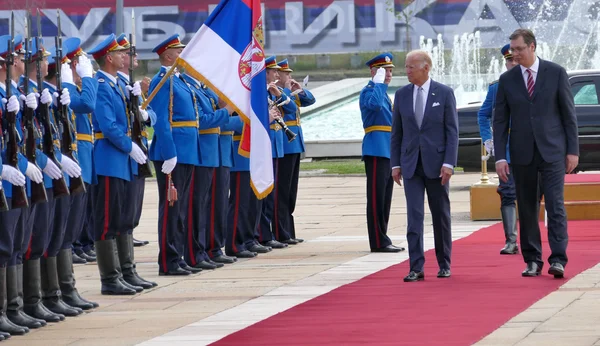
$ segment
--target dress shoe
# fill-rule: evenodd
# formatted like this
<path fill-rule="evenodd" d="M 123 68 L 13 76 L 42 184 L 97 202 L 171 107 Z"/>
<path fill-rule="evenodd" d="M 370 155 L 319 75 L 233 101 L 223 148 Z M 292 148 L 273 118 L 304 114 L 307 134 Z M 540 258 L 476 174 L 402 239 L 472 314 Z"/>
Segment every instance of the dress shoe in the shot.
<path fill-rule="evenodd" d="M 261 254 L 267 253 L 273 250 L 272 249 L 272 248 L 261 245 L 257 243 L 255 243 L 249 247 L 248 250 L 252 252 L 255 252 Z"/>
<path fill-rule="evenodd" d="M 257 256 L 257 253 L 246 250 L 244 250 L 233 254 L 238 258 L 253 258 Z"/>
<path fill-rule="evenodd" d="M 270 241 L 262 243 L 262 245 L 273 248 L 274 249 L 279 249 L 288 247 L 288 245 L 280 242 L 276 240 L 270 240 Z"/>
<path fill-rule="evenodd" d="M 213 258 L 212 257 L 212 261 L 216 263 L 231 264 L 237 261 L 237 258 L 224 255 L 220 255 Z"/>
<path fill-rule="evenodd" d="M 188 265 L 184 265 L 186 266 L 182 266 L 181 268 L 190 272 L 193 274 L 196 274 L 202 271 L 202 269 L 200 268 L 191 267 Z"/>
<path fill-rule="evenodd" d="M 75 253 L 73 253 L 73 264 L 86 264 L 87 262 L 87 260 L 85 258 L 81 257 Z"/>
<path fill-rule="evenodd" d="M 405 250 L 405 248 L 392 245 L 388 245 L 388 246 L 381 248 L 375 249 L 371 249 L 371 252 L 390 253 L 395 253 L 400 252 Z"/>
<path fill-rule="evenodd" d="M 279 242 L 290 245 L 297 245 L 299 242 L 297 240 L 293 239 L 285 239 L 287 240 L 283 240 L 279 241 Z"/>
<path fill-rule="evenodd" d="M 440 270 L 437 275 L 438 278 L 449 278 L 451 276 L 451 272 L 450 269 L 440 269 Z"/>
<path fill-rule="evenodd" d="M 525 277 L 535 277 L 540 275 L 541 273 L 541 266 L 540 266 L 535 262 L 528 262 L 527 265 L 526 269 L 522 272 L 522 276 Z"/>
<path fill-rule="evenodd" d="M 299 243 L 305 242 L 304 241 L 304 239 L 298 238 L 292 238 L 295 240 Z"/>
<path fill-rule="evenodd" d="M 173 270 L 169 270 L 169 271 L 165 273 L 166 272 L 159 271 L 159 276 L 177 276 L 190 275 L 191 273 L 191 272 L 184 269 L 177 267 L 179 268 L 177 268 Z"/>
<path fill-rule="evenodd" d="M 518 254 L 519 252 L 518 245 L 514 243 L 507 243 L 504 248 L 500 251 L 500 254 Z"/>
<path fill-rule="evenodd" d="M 204 270 L 213 270 L 217 268 L 217 266 L 216 265 L 206 261 L 202 261 L 197 263 L 192 267 L 197 268 Z"/>
<path fill-rule="evenodd" d="M 210 260 L 207 260 L 207 262 L 215 266 L 217 269 L 220 268 L 224 267 L 224 264 L 223 263 L 219 263 L 212 260 L 212 259 L 208 259 Z"/>
<path fill-rule="evenodd" d="M 84 252 L 82 252 L 76 255 L 84 259 L 87 263 L 96 262 L 96 257 L 94 256 L 90 256 Z M 73 262 L 75 259 L 76 258 L 73 258 Z M 75 256 L 75 254 L 72 255 Z"/>
<path fill-rule="evenodd" d="M 554 276 L 554 278 L 564 278 L 564 267 L 562 264 L 558 263 L 552 263 L 547 273 Z"/>
<path fill-rule="evenodd" d="M 412 271 L 405 277 L 403 278 L 404 282 L 410 282 L 423 281 L 424 279 L 424 272 L 418 272 Z"/>
<path fill-rule="evenodd" d="M 96 258 L 94 257 L 97 257 L 96 254 L 96 253 L 94 249 L 90 249 L 86 251 L 83 252 L 86 253 L 88 256 Z"/>
<path fill-rule="evenodd" d="M 136 240 L 138 239 L 133 238 L 133 243 L 134 247 L 139 247 L 144 246 L 149 244 L 149 242 L 144 240 L 145 241 Z"/>

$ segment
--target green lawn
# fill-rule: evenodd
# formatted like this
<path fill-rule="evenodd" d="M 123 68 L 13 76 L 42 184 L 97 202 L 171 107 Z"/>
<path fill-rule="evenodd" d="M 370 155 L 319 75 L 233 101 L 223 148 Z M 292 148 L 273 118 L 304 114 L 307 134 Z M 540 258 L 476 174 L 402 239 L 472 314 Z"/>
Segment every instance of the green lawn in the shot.
<path fill-rule="evenodd" d="M 302 162 L 300 166 L 300 171 L 311 171 L 324 170 L 323 173 L 328 174 L 365 174 L 365 170 L 363 161 L 357 160 L 324 160 L 322 161 L 306 162 Z"/>

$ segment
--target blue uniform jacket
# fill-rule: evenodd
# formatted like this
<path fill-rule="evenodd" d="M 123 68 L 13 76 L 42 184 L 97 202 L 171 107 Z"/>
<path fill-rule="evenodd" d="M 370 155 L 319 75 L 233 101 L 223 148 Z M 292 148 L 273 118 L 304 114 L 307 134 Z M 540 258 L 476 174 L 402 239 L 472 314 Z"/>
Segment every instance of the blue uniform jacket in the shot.
<path fill-rule="evenodd" d="M 204 88 L 195 80 L 184 73 L 184 76 L 189 88 L 195 92 L 199 115 L 199 121 L 200 125 L 199 129 L 201 154 L 201 166 L 208 167 L 220 167 L 220 152 L 219 148 L 220 126 L 225 125 L 229 122 L 229 112 L 225 109 L 217 109 L 217 103 L 205 93 Z"/>
<path fill-rule="evenodd" d="M 284 120 L 289 129 L 298 135 L 292 142 L 288 142 L 286 136 L 284 139 L 284 154 L 293 154 L 302 153 L 305 151 L 305 147 L 302 129 L 300 125 L 300 107 L 305 107 L 314 104 L 316 100 L 312 94 L 307 90 L 305 90 L 299 94 L 292 97 L 291 94 L 291 89 L 284 88 L 284 93 L 289 96 L 296 105 L 297 109 L 295 114 L 285 114 Z"/>
<path fill-rule="evenodd" d="M 243 130 L 244 125 L 243 121 L 240 117 L 236 115 L 231 117 L 229 123 L 228 127 L 234 131 L 233 140 L 233 164 L 230 170 L 232 172 L 249 172 L 250 168 L 249 159 L 239 154 L 238 152 Z"/>
<path fill-rule="evenodd" d="M 270 125 L 269 135 L 271 140 L 272 146 L 272 158 L 280 158 L 284 156 L 284 141 L 287 141 L 287 137 L 285 136 L 284 132 L 275 120 Z M 287 104 L 279 107 L 279 109 L 284 119 L 287 117 L 296 117 L 297 106 L 295 102 L 292 101 Z M 279 98 L 269 92 L 268 95 L 269 98 L 278 104 L 288 99 L 289 98 L 285 93 L 283 88 L 279 88 L 282 93 Z"/>
<path fill-rule="evenodd" d="M 238 123 L 234 124 L 230 120 L 227 124 L 221 125 L 220 129 L 219 142 L 220 165 L 224 167 L 232 167 L 234 163 L 234 156 L 233 158 L 234 149 L 233 136 L 235 128 L 232 126 Z M 217 94 L 205 85 L 203 85 L 203 91 L 207 97 L 211 100 L 211 104 L 218 105 L 219 99 Z"/>
<path fill-rule="evenodd" d="M 359 103 L 365 133 L 362 146 L 362 156 L 372 156 L 390 158 L 390 149 L 392 118 L 392 103 L 387 93 L 388 85 L 383 83 L 374 83 L 370 80 L 366 87 L 363 88 L 360 94 Z"/>
<path fill-rule="evenodd" d="M 98 175 L 119 178 L 128 181 L 132 180 L 131 160 L 129 154 L 132 149 L 132 141 L 128 135 L 128 116 L 125 111 L 125 96 L 115 83 L 117 80 L 115 76 L 109 76 L 104 72 L 100 70 L 96 73 L 96 78 L 98 82 L 98 88 L 96 104 L 92 118 L 96 140 L 94 144 L 94 166 Z"/>
<path fill-rule="evenodd" d="M 128 91 L 126 86 L 130 83 L 127 77 L 123 77 L 125 75 L 119 72 L 117 78 L 119 85 L 123 91 L 126 96 L 126 100 L 129 101 L 130 96 L 130 92 Z M 135 160 L 131 160 L 131 168 L 134 175 L 138 176 L 138 170 L 139 164 Z M 149 105 L 146 109 L 147 113 L 148 111 L 149 120 L 154 117 L 155 118 L 154 112 Z M 147 133 L 142 139 L 142 141 L 147 149 L 148 145 Z M 143 101 L 140 95 L 138 105 L 142 105 Z M 132 128 L 135 119 L 131 118 L 130 121 L 131 121 L 130 126 Z M 130 112 L 128 108 L 126 108 L 126 112 Z M 148 125 L 148 120 L 145 124 Z"/>
<path fill-rule="evenodd" d="M 1 155 L 0 166 L 1 168 L 2 162 L 8 165 L 8 159 L 6 156 L 7 144 L 5 141 L 4 133 L 0 133 L 0 145 Z M 21 123 L 22 113 L 20 110 L 17 114 L 15 124 L 19 139 L 19 147 L 22 148 L 23 142 L 23 136 Z M 19 152 L 18 155 L 18 169 L 24 174 L 27 168 L 28 163 L 26 157 Z M 5 180 L 2 180 L 2 188 L 4 189 L 6 198 L 12 198 L 12 184 Z M 1 124 L 3 132 L 7 130 L 7 119 L 5 115 L 6 110 L 5 106 L 0 106 L 2 114 Z M 17 97 L 21 94 L 18 89 L 11 85 L 11 93 Z M 6 98 L 6 91 L 0 86 L 0 99 Z M 30 183 L 27 177 L 27 189 L 28 195 L 30 194 L 29 185 Z M 0 176 L 2 169 L 0 168 Z"/>
<path fill-rule="evenodd" d="M 67 83 L 62 85 L 69 90 L 71 101 L 69 106 L 73 112 L 74 118 L 77 134 L 77 155 L 80 166 L 82 170 L 82 176 L 85 183 L 92 184 L 96 184 L 97 182 L 93 160 L 93 152 L 94 148 L 93 141 L 92 113 L 96 104 L 98 87 L 98 81 L 95 78 L 87 77 L 82 78 L 82 89 L 73 84 Z"/>
<path fill-rule="evenodd" d="M 486 97 L 479 110 L 478 115 L 478 121 L 480 129 L 480 134 L 483 142 L 492 139 L 492 119 L 496 96 L 498 88 L 498 80 L 489 85 L 488 90 Z M 506 156 L 507 162 L 510 163 L 508 144 L 507 143 Z"/>
<path fill-rule="evenodd" d="M 200 145 L 198 129 L 198 117 L 194 92 L 190 90 L 186 83 L 173 74 L 162 86 L 150 103 L 156 115 L 156 122 L 154 126 L 154 136 L 149 151 L 150 159 L 154 161 L 163 161 L 177 156 L 177 163 L 189 164 L 197 166 L 201 165 Z M 153 77 L 149 90 L 149 94 L 153 91 L 167 71 L 165 67 L 161 67 L 160 71 Z"/>

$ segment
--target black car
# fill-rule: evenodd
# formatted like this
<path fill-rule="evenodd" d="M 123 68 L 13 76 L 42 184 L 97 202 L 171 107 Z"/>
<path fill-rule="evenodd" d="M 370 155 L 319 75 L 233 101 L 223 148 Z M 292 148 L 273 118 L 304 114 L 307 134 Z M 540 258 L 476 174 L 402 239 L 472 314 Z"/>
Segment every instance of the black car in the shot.
<path fill-rule="evenodd" d="M 577 171 L 589 171 L 600 170 L 600 70 L 568 71 L 571 88 L 574 98 L 579 131 L 580 156 Z M 477 116 L 481 103 L 477 103 L 458 108 L 459 124 L 459 136 L 458 167 L 462 167 L 465 172 L 477 172 L 481 170 L 481 141 Z M 488 162 L 488 172 L 495 172 L 494 159 L 492 156 Z"/>

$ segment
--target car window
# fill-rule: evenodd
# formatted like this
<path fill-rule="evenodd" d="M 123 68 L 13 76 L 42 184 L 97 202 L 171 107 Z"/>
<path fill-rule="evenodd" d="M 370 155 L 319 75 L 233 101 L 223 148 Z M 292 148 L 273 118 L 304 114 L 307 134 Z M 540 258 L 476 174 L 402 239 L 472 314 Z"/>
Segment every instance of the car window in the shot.
<path fill-rule="evenodd" d="M 583 81 L 581 82 L 576 82 L 571 86 L 574 97 L 574 101 L 575 105 L 599 105 L 597 91 L 595 83 L 592 81 Z"/>

